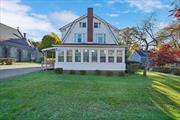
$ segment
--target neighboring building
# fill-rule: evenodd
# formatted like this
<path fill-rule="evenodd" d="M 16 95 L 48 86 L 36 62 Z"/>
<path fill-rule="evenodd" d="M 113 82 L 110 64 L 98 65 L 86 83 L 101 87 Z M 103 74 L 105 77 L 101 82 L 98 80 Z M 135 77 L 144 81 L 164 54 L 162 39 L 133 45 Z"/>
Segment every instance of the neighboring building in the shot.
<path fill-rule="evenodd" d="M 132 61 L 139 62 L 141 66 L 144 66 L 146 61 L 146 55 L 144 51 L 142 50 L 138 50 L 140 51 L 136 51 L 128 57 L 128 61 Z"/>
<path fill-rule="evenodd" d="M 38 50 L 38 49 L 35 48 L 30 41 L 26 39 L 26 35 L 25 33 L 23 34 L 18 30 L 20 29 L 15 29 L 4 24 L 0 23 L 0 58 L 16 58 L 16 61 L 34 61 L 39 60 L 40 54 Z"/>
<path fill-rule="evenodd" d="M 54 45 L 54 47 L 41 50 L 44 52 L 54 49 L 56 53 L 55 64 L 55 68 L 62 68 L 65 70 L 104 70 L 121 71 L 125 71 L 126 67 L 125 60 L 125 46 L 119 45 L 118 44 L 117 38 L 119 31 L 120 30 L 116 28 L 108 23 L 104 20 L 99 17 L 94 15 L 93 12 L 93 8 L 88 8 L 88 12 L 87 15 L 85 15 L 62 27 L 60 30 L 62 33 L 62 40 L 63 40 L 61 45 Z"/>

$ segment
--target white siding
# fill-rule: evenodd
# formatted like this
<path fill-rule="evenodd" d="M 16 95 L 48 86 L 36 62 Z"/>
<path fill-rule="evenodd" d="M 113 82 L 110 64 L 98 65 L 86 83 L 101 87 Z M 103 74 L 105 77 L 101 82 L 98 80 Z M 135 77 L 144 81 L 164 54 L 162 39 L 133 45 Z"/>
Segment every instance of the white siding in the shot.
<path fill-rule="evenodd" d="M 99 33 L 104 33 L 106 37 L 105 40 L 106 38 L 105 42 L 106 40 L 106 44 L 116 44 L 115 40 L 116 42 L 116 40 L 112 33 L 115 33 L 113 34 L 117 35 L 112 28 L 108 29 L 110 28 L 104 23 L 95 18 L 93 18 L 93 23 L 98 22 L 102 23 L 101 24 L 101 27 L 99 28 L 94 28 L 94 23 L 93 26 L 93 43 L 96 43 L 96 34 Z M 64 43 L 72 43 L 76 42 L 74 40 L 74 34 L 77 33 L 84 33 L 85 35 L 85 39 L 84 43 L 87 43 L 87 18 L 85 18 L 79 21 L 74 24 L 69 32 L 68 36 L 65 39 Z M 80 22 L 85 22 L 86 24 L 86 28 L 80 28 L 79 25 Z M 63 34 L 65 34 L 64 32 Z"/>

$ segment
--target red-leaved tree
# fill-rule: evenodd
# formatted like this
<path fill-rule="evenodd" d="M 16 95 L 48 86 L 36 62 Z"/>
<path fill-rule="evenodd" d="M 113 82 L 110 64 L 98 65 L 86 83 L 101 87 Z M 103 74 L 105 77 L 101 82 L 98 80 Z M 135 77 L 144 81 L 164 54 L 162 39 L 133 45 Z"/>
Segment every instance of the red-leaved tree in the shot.
<path fill-rule="evenodd" d="M 164 44 L 166 45 L 162 45 L 159 49 L 154 49 L 150 51 L 150 58 L 153 63 L 154 64 L 160 66 L 170 63 L 174 63 L 178 62 L 178 59 L 180 56 L 179 57 L 180 51 L 177 51 L 173 49 L 171 45 L 167 44 Z"/>

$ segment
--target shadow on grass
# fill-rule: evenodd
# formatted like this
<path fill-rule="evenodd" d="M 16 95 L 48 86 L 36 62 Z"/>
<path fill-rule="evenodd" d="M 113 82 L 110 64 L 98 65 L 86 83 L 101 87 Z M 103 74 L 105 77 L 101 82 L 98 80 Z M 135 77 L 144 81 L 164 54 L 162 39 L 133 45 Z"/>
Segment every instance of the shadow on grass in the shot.
<path fill-rule="evenodd" d="M 179 77 L 175 76 L 172 76 L 165 74 L 158 73 L 154 74 L 152 72 L 150 79 L 152 80 L 151 89 L 152 97 L 152 101 L 156 106 L 157 107 L 165 113 L 170 117 L 177 120 L 180 119 L 180 86 L 179 87 L 180 83 Z"/>

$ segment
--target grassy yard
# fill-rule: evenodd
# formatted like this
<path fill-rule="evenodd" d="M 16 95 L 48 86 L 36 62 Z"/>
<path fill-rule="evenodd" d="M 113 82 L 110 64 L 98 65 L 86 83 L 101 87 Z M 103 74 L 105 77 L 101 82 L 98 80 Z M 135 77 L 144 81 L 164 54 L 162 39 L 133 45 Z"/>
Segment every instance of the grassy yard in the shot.
<path fill-rule="evenodd" d="M 149 73 L 149 78 L 145 79 L 140 73 L 135 75 L 120 77 L 116 76 L 110 77 L 106 76 L 84 75 L 77 75 L 57 74 L 51 71 L 43 71 L 41 72 L 31 73 L 31 74 L 19 76 L 0 81 L 0 120 L 49 120 L 93 120 L 163 120 L 180 119 L 180 77 L 158 73 Z"/>

